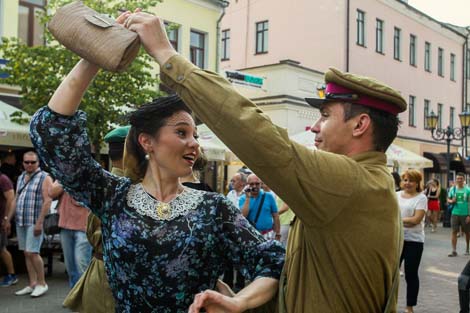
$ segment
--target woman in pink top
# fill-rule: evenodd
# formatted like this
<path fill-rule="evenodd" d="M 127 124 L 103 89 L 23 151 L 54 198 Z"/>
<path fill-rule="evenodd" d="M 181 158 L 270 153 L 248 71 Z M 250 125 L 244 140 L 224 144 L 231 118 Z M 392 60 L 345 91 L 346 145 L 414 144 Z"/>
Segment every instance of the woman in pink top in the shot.
<path fill-rule="evenodd" d="M 65 264 L 69 278 L 69 286 L 72 288 L 86 269 L 91 259 L 92 248 L 87 239 L 86 232 L 86 225 L 89 212 L 87 208 L 81 206 L 67 193 L 63 189 L 60 183 L 56 179 L 49 191 L 49 195 L 53 198 L 59 198 L 58 211 L 60 216 L 59 221 L 59 227 L 62 229 L 60 235 Z"/>

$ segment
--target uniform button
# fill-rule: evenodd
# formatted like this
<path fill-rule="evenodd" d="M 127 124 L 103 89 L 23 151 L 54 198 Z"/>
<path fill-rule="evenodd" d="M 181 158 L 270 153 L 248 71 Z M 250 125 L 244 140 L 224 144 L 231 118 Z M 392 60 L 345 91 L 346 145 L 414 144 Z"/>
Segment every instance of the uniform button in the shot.
<path fill-rule="evenodd" d="M 172 64 L 171 63 L 167 63 L 166 65 L 165 63 L 165 69 L 169 70 L 172 69 Z"/>
<path fill-rule="evenodd" d="M 184 77 L 183 75 L 179 75 L 177 78 L 177 81 L 181 81 L 185 78 Z"/>

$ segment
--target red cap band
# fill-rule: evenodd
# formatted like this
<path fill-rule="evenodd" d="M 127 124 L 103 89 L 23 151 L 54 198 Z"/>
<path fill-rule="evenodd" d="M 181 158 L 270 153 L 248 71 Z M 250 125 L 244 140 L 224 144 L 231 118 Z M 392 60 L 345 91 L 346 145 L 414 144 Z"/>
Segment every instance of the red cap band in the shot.
<path fill-rule="evenodd" d="M 330 82 L 326 84 L 326 88 L 325 90 L 326 94 L 330 93 L 331 94 L 357 94 L 359 98 L 356 100 L 351 100 L 352 103 L 360 104 L 369 107 L 396 115 L 399 113 L 400 109 L 396 106 L 391 103 L 372 97 L 362 94 L 360 94 L 352 90 L 334 83 Z"/>

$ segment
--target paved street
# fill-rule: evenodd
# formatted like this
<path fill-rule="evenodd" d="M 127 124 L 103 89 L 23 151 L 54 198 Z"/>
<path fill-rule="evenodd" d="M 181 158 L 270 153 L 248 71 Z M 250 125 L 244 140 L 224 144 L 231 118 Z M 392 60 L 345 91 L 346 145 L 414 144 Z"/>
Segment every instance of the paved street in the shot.
<path fill-rule="evenodd" d="M 464 240 L 459 238 L 458 247 L 459 256 L 455 258 L 446 257 L 450 250 L 450 228 L 439 228 L 437 233 L 430 233 L 430 229 L 426 228 L 427 236 L 420 271 L 421 285 L 418 304 L 414 311 L 418 313 L 447 313 L 458 312 L 457 276 L 470 257 L 463 256 L 464 248 Z M 68 291 L 68 285 L 63 263 L 56 259 L 54 263 L 54 274 L 47 279 L 49 286 L 49 292 L 41 298 L 33 299 L 29 296 L 17 297 L 13 292 L 24 286 L 27 281 L 26 275 L 21 275 L 19 283 L 15 286 L 7 288 L 0 288 L 0 313 L 28 313 L 39 312 L 44 313 L 69 312 L 69 310 L 62 308 L 61 304 Z M 405 309 L 405 281 L 402 276 L 399 294 L 399 313 Z"/>
<path fill-rule="evenodd" d="M 459 256 L 452 258 L 447 256 L 451 250 L 450 245 L 450 228 L 438 228 L 437 233 L 431 233 L 430 228 L 426 228 L 426 239 L 424 247 L 423 257 L 421 262 L 419 274 L 420 278 L 420 290 L 418 298 L 418 304 L 415 308 L 416 313 L 455 313 L 459 312 L 457 284 L 457 278 L 460 272 L 470 258 L 463 255 L 465 248 L 465 242 L 464 238 L 459 238 L 457 249 Z M 406 284 L 403 276 L 400 281 L 399 298 L 399 312 L 403 312 L 406 305 Z"/>

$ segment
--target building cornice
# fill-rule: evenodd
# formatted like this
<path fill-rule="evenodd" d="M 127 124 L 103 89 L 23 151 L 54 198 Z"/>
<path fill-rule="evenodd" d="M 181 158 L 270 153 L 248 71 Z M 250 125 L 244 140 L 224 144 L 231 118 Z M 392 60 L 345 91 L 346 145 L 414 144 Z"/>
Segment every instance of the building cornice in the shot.
<path fill-rule="evenodd" d="M 466 35 L 463 33 L 451 27 L 446 23 L 439 21 L 405 2 L 398 0 L 393 0 L 393 2 L 403 6 L 403 8 L 415 14 L 425 18 L 430 22 L 436 25 L 441 27 L 446 30 L 451 32 L 465 39 L 466 39 Z M 380 0 L 384 3 L 391 5 L 390 0 Z M 418 21 L 419 22 L 420 21 L 416 19 L 416 21 Z"/>
<path fill-rule="evenodd" d="M 270 67 L 278 67 L 287 66 L 296 68 L 313 73 L 320 75 L 324 75 L 324 72 L 323 72 L 306 67 L 300 65 L 300 62 L 292 60 L 286 59 L 288 60 L 282 60 L 278 62 L 280 63 L 275 63 L 258 66 L 250 67 L 239 69 L 236 70 L 238 71 L 255 70 Z"/>

